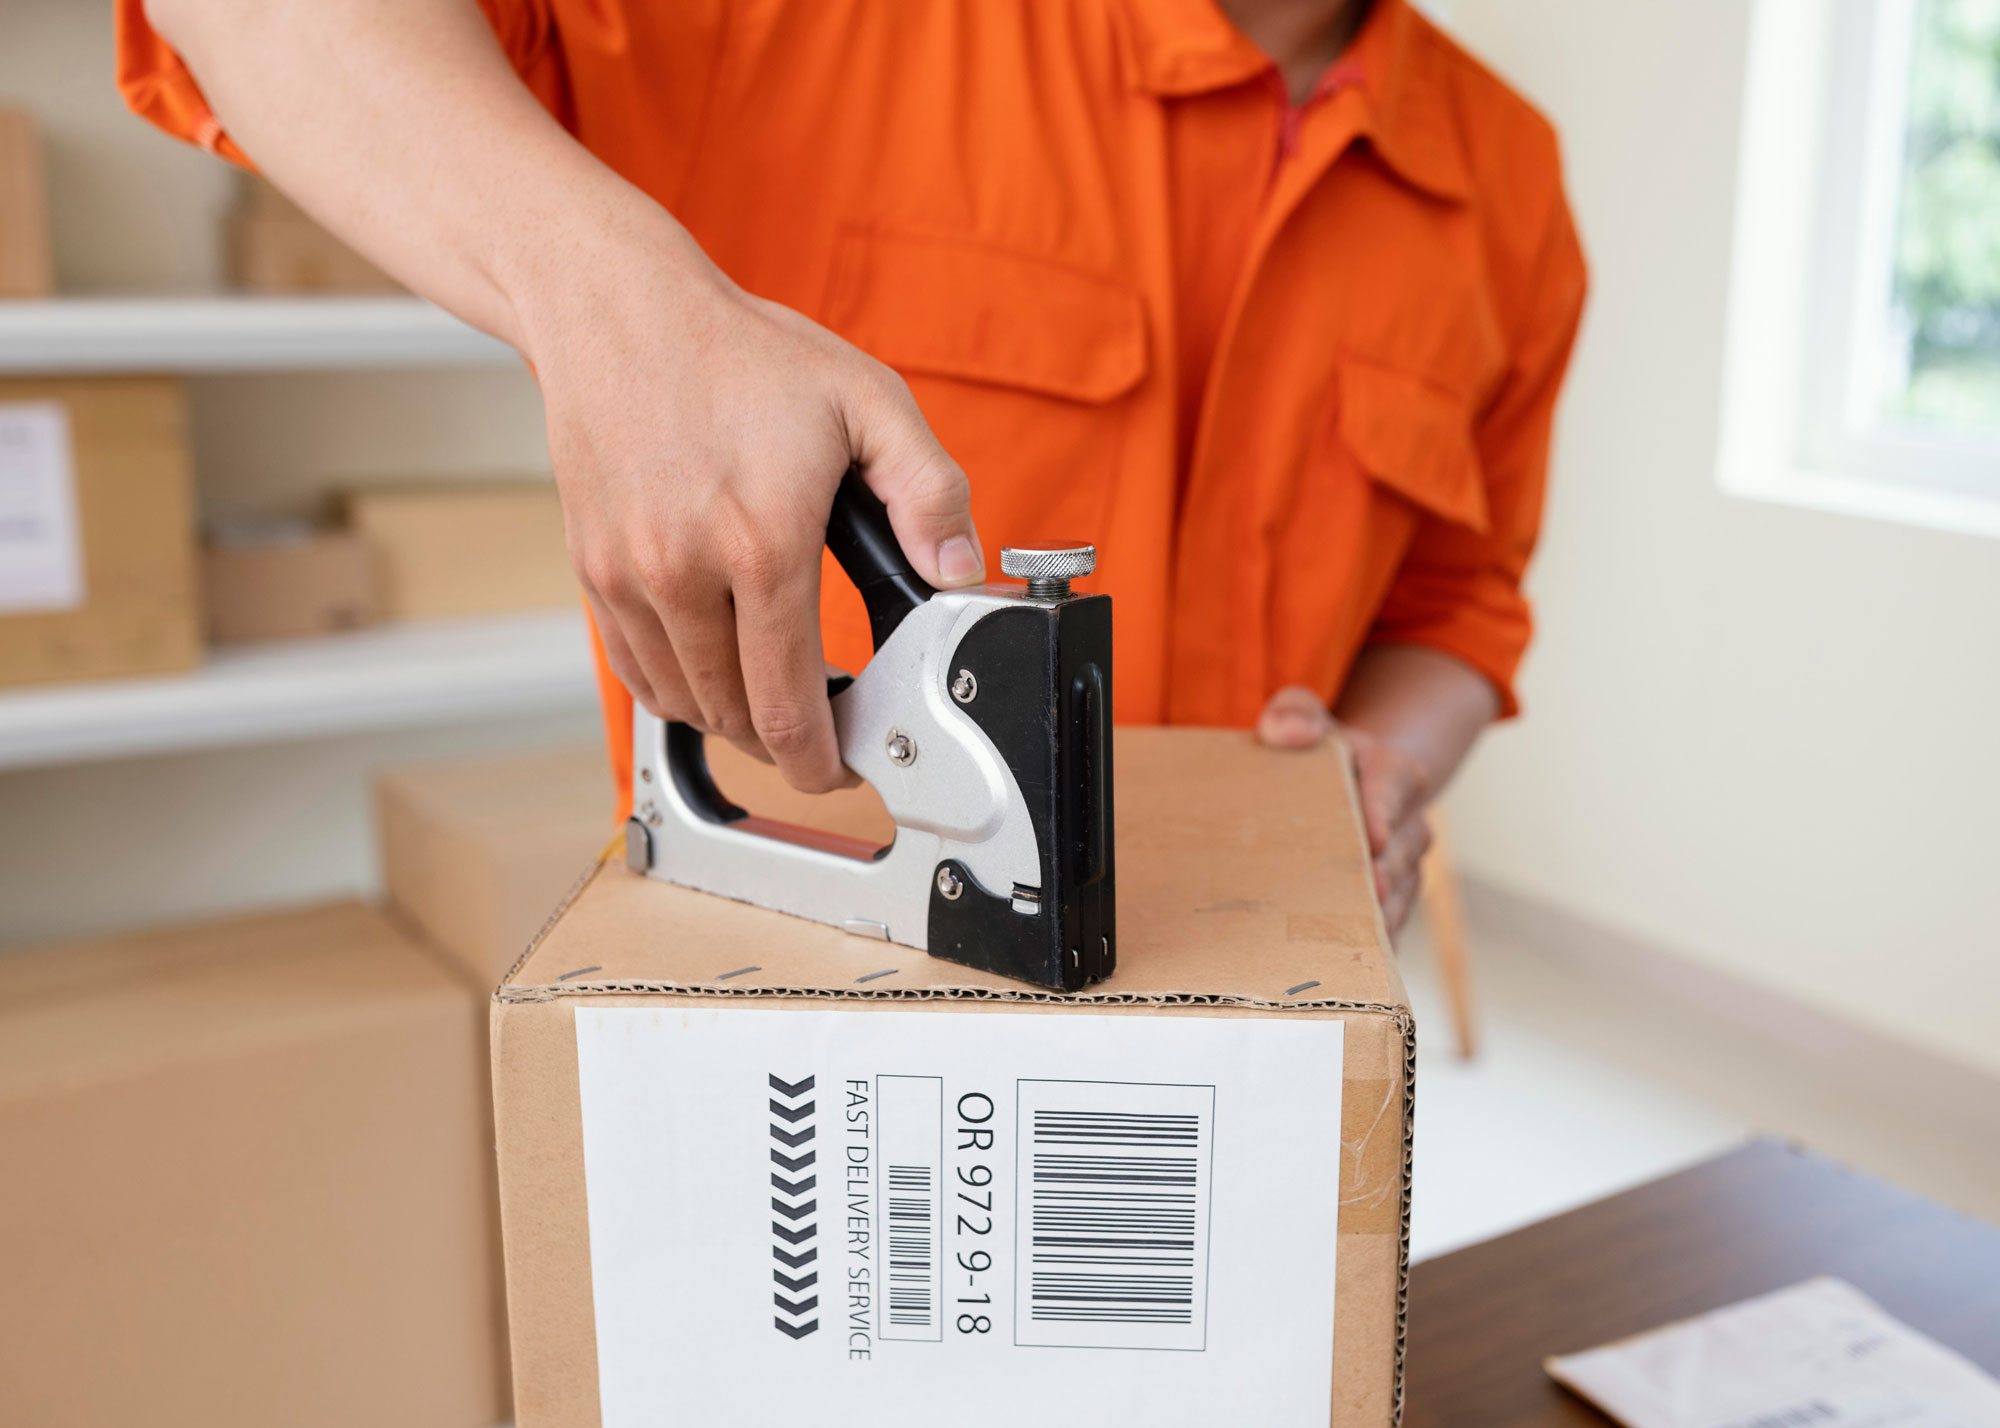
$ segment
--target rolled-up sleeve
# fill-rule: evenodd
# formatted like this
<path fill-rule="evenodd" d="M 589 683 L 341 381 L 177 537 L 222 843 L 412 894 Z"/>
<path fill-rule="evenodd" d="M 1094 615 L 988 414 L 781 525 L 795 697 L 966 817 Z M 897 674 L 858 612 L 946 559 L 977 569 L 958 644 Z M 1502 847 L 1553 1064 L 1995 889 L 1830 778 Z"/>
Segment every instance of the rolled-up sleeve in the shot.
<path fill-rule="evenodd" d="M 1367 643 L 1421 645 L 1456 657 L 1489 679 L 1500 697 L 1503 718 L 1519 712 L 1513 680 L 1532 634 L 1532 614 L 1521 584 L 1540 529 L 1555 406 L 1581 317 L 1587 283 L 1585 262 L 1568 208 L 1558 191 L 1544 231 L 1507 372 L 1477 422 L 1474 435 L 1485 487 L 1488 518 L 1483 531 L 1430 514 L 1421 521 L 1369 634 Z"/>
<path fill-rule="evenodd" d="M 180 55 L 157 34 L 144 14 L 144 0 L 115 0 L 116 84 L 129 109 L 167 133 L 246 167 L 255 167 L 223 129 Z M 545 106 L 559 117 L 563 102 L 563 79 L 547 0 L 477 0 L 512 67 Z"/>

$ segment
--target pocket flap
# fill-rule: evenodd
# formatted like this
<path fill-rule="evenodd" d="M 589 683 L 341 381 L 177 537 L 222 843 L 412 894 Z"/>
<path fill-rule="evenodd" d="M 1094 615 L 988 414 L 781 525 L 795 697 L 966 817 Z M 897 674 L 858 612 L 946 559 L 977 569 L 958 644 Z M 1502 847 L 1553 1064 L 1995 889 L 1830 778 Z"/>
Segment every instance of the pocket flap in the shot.
<path fill-rule="evenodd" d="M 958 237 L 941 237 L 850 227 L 839 236 L 829 290 L 828 326 L 892 368 L 1022 388 L 1078 401 L 1107 402 L 1134 388 L 1147 368 L 1144 312 L 1136 290 L 1081 270 Z"/>
<path fill-rule="evenodd" d="M 1437 516 L 1484 534 L 1490 520 L 1482 472 L 1472 440 L 1470 415 L 1466 404 L 1413 375 L 1350 358 L 1340 365 L 1340 436 L 1371 478 Z"/>

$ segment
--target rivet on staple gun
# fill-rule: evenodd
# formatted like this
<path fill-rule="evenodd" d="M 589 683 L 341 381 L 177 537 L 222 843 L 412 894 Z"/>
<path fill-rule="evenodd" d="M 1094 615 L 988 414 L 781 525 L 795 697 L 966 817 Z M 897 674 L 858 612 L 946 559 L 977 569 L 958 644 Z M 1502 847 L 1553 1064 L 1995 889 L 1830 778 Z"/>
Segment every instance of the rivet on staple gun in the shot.
<path fill-rule="evenodd" d="M 876 653 L 860 675 L 828 683 L 841 755 L 849 768 L 877 789 L 898 831 L 885 849 L 752 815 L 725 799 L 712 780 L 699 731 L 634 710 L 634 775 L 646 792 L 644 816 L 628 825 L 627 864 L 651 876 L 927 950 L 932 955 L 1047 987 L 1074 990 L 1111 974 L 1116 949 L 1111 740 L 1111 602 L 1107 595 L 1074 593 L 1069 584 L 1094 570 L 1093 546 L 1053 541 L 1004 549 L 1002 572 L 1026 581 L 939 592 L 921 580 L 903 557 L 881 503 L 852 470 L 840 483 L 826 543 L 860 591 L 869 615 Z"/>

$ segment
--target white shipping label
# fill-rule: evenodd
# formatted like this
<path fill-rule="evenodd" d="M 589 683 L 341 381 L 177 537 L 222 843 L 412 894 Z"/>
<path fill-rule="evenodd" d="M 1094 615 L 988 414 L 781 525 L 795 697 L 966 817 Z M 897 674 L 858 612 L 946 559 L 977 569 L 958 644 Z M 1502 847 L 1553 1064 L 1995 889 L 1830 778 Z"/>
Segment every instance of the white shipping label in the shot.
<path fill-rule="evenodd" d="M 0 403 L 0 615 L 75 609 L 85 602 L 85 582 L 68 411 L 57 402 Z"/>
<path fill-rule="evenodd" d="M 575 1016 L 602 1417 L 605 1428 L 662 1424 L 867 1426 L 934 1419 L 967 1428 L 1021 1428 L 1021 1424 L 1253 1422 L 1264 1428 L 1323 1428 L 1330 1419 L 1344 1025 L 1332 1020 L 712 1008 L 577 1007 Z"/>

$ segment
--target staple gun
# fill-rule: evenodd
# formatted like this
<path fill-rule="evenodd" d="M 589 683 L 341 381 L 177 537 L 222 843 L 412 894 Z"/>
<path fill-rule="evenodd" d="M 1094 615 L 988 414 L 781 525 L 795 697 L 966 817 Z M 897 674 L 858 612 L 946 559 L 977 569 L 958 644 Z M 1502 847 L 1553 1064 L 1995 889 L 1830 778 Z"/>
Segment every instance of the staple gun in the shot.
<path fill-rule="evenodd" d="M 1095 569 L 1091 545 L 1053 542 L 1004 548 L 1001 571 L 1019 581 L 948 591 L 932 590 L 904 559 L 879 498 L 850 470 L 836 495 L 825 543 L 864 597 L 875 653 L 861 673 L 828 680 L 842 761 L 877 791 L 897 828 L 891 844 L 878 848 L 754 815 L 725 798 L 710 773 L 699 730 L 634 710 L 634 816 L 627 826 L 627 865 L 650 876 L 928 951 L 931 955 L 1049 988 L 1072 991 L 1111 975 L 1116 957 L 1112 742 L 1111 598 L 1072 591 L 1069 583 Z"/>

